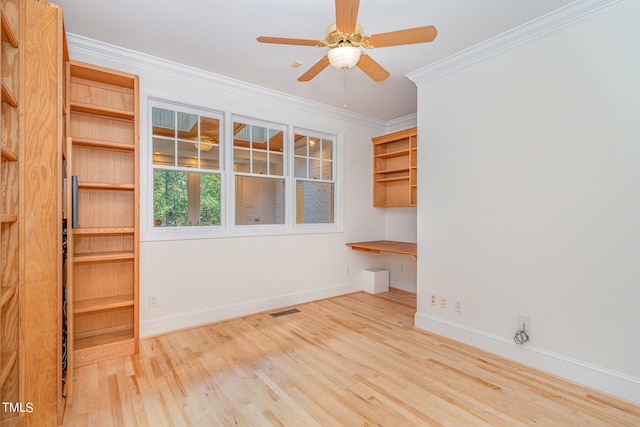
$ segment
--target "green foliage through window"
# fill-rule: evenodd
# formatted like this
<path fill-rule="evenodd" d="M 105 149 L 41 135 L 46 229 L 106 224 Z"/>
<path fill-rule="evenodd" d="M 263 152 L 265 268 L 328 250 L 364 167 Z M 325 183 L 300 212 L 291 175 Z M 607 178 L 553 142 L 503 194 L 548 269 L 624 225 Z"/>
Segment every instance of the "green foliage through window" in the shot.
<path fill-rule="evenodd" d="M 220 175 L 211 173 L 201 173 L 160 169 L 154 169 L 154 226 L 159 227 L 174 227 L 199 225 L 206 226 L 215 226 L 221 224 L 220 194 Z"/>

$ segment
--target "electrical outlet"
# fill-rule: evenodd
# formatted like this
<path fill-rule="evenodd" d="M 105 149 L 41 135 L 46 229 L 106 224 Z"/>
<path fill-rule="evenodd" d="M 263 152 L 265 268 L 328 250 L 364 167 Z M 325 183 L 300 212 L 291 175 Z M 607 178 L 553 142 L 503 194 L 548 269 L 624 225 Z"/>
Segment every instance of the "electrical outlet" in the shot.
<path fill-rule="evenodd" d="M 531 321 L 530 317 L 525 315 L 519 314 L 518 317 L 518 322 L 517 329 L 518 331 L 523 330 L 528 333 L 531 332 Z"/>
<path fill-rule="evenodd" d="M 345 275 L 348 276 L 349 276 L 350 272 L 350 268 L 351 267 L 347 266 L 345 268 Z"/>
<path fill-rule="evenodd" d="M 441 296 L 440 299 L 440 307 L 444 309 L 448 308 L 447 307 L 447 298 L 445 296 Z"/>
<path fill-rule="evenodd" d="M 463 309 L 463 307 L 461 299 L 457 298 L 456 298 L 454 302 L 455 304 L 455 311 L 461 313 L 462 313 Z"/>
<path fill-rule="evenodd" d="M 156 294 L 153 294 L 149 295 L 149 306 L 150 308 L 159 306 L 158 305 L 158 297 Z"/>
<path fill-rule="evenodd" d="M 436 306 L 437 304 L 437 296 L 434 294 L 430 294 L 430 303 L 432 306 Z"/>
<path fill-rule="evenodd" d="M 404 269 L 404 264 L 400 264 L 400 272 L 404 272 L 405 268 Z"/>

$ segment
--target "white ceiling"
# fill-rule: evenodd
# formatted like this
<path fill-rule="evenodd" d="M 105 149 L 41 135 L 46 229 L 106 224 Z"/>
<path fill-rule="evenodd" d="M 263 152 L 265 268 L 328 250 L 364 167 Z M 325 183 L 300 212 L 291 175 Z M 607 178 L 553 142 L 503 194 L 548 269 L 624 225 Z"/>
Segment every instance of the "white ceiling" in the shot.
<path fill-rule="evenodd" d="M 344 71 L 329 67 L 309 82 L 298 82 L 297 78 L 325 54 L 326 48 L 265 44 L 255 41 L 259 35 L 323 40 L 326 27 L 335 22 L 334 1 L 330 0 L 96 0 L 55 0 L 63 9 L 66 32 L 78 35 L 172 61 L 321 103 L 342 108 L 345 96 Z M 400 118 L 416 112 L 416 87 L 405 75 L 569 4 L 570 0 L 360 0 L 358 20 L 367 35 L 433 24 L 439 31 L 434 42 L 367 50 L 368 54 L 390 72 L 391 76 L 383 82 L 375 83 L 356 67 L 346 72 L 346 100 L 350 111 L 383 120 Z M 296 59 L 304 64 L 296 69 L 289 66 Z"/>

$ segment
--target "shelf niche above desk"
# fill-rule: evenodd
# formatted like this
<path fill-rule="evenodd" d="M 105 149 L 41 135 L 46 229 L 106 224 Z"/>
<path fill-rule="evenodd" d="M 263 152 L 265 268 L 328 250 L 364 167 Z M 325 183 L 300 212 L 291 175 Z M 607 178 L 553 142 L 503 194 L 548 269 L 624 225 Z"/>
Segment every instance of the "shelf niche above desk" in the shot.
<path fill-rule="evenodd" d="M 373 147 L 373 206 L 378 207 L 392 207 L 417 206 L 417 127 L 377 137 L 372 139 Z"/>

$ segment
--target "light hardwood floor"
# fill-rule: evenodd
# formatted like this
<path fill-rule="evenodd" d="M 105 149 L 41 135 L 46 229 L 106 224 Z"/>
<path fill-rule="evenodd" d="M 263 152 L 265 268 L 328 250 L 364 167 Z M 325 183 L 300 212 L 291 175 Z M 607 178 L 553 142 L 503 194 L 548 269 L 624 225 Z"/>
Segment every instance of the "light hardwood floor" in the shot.
<path fill-rule="evenodd" d="M 263 313 L 141 340 L 139 355 L 77 368 L 74 403 L 66 408 L 65 426 L 304 426 L 450 426 L 473 425 L 509 426 L 530 425 L 557 426 L 640 426 L 640 407 L 456 342 L 412 328 L 416 296 L 406 292 L 394 290 L 387 293 L 374 295 L 359 293 L 296 306 L 301 312 L 279 317 Z"/>

